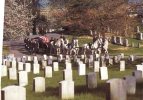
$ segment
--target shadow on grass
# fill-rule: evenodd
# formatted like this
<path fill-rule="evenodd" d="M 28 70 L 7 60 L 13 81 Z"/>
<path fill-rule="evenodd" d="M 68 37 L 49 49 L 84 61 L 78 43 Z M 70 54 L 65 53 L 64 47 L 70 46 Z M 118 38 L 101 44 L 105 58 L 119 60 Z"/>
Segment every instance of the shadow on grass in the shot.
<path fill-rule="evenodd" d="M 47 87 L 46 90 L 47 91 L 43 94 L 46 96 L 52 96 L 59 97 L 59 87 Z"/>
<path fill-rule="evenodd" d="M 95 95 L 95 94 L 99 96 L 105 96 L 105 93 L 106 91 L 105 91 L 105 83 L 101 83 L 97 85 L 97 87 L 92 89 L 88 89 L 88 87 L 86 85 L 78 86 L 75 87 L 75 94 L 79 94 L 80 95 L 80 94 L 91 93 L 91 94 Z M 104 91 L 105 91 L 105 92 Z"/>

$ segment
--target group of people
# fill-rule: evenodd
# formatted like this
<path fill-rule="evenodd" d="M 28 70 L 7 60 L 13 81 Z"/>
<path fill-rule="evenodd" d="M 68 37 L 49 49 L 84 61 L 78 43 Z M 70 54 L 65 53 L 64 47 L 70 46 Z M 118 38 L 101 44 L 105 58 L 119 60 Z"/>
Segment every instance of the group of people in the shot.
<path fill-rule="evenodd" d="M 40 36 L 30 39 L 31 38 L 27 38 L 24 40 L 26 49 L 31 52 L 36 53 L 40 52 L 38 51 L 43 51 L 44 53 L 57 54 L 57 55 L 60 54 L 70 54 L 68 55 L 72 54 L 73 51 L 78 51 L 74 49 L 77 49 L 79 47 L 78 43 L 78 39 L 74 37 L 70 43 L 69 40 L 63 35 L 60 36 L 60 38 L 55 38 L 51 37 L 50 39 L 47 35 L 43 35 L 45 36 Z"/>

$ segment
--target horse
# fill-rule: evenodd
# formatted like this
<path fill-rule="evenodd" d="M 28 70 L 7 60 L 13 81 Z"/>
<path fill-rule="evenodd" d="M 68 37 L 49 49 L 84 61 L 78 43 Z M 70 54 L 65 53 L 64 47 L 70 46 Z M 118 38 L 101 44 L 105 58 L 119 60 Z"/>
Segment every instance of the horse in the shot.
<path fill-rule="evenodd" d="M 78 55 L 79 51 L 79 48 L 78 39 L 74 38 L 70 44 L 71 44 L 70 48 L 71 46 L 70 51 L 70 55 Z"/>
<path fill-rule="evenodd" d="M 103 46 L 103 51 L 104 49 L 105 53 L 108 53 L 108 47 L 109 43 L 107 39 L 105 39 Z"/>

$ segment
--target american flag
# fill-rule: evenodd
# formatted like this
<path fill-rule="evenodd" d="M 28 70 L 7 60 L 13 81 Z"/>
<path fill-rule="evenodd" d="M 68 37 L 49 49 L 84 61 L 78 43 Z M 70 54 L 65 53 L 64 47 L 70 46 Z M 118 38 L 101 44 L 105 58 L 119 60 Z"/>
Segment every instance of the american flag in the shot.
<path fill-rule="evenodd" d="M 40 40 L 41 38 L 44 43 L 48 43 L 49 41 L 48 37 L 44 36 L 40 36 Z"/>

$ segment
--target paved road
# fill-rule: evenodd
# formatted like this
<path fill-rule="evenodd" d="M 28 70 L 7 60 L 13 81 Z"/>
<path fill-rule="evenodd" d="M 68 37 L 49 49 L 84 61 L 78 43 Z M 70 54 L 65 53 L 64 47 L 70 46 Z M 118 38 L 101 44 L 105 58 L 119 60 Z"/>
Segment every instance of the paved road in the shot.
<path fill-rule="evenodd" d="M 16 41 L 13 40 L 9 41 L 3 41 L 3 45 L 6 45 L 10 47 L 10 53 L 15 55 L 15 57 L 21 57 L 25 55 L 29 55 L 29 53 L 25 50 L 24 45 L 24 44 L 23 40 L 18 40 Z M 45 34 L 50 38 L 53 37 L 54 38 L 58 38 L 61 36 L 59 34 L 51 33 L 47 33 L 49 34 Z M 37 37 L 39 35 L 34 35 L 32 36 L 28 36 L 31 38 Z M 42 56 L 38 54 L 37 56 Z"/>

